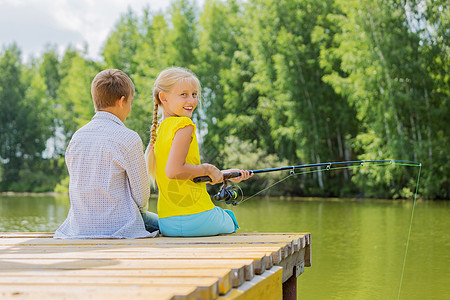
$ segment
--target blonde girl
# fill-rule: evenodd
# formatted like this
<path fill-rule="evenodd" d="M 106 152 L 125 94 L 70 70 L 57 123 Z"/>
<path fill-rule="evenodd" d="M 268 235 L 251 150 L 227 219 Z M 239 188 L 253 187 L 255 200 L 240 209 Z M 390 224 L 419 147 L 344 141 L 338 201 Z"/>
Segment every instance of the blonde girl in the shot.
<path fill-rule="evenodd" d="M 209 176 L 211 180 L 210 184 L 216 184 L 223 181 L 223 172 L 241 172 L 241 176 L 233 179 L 236 183 L 251 177 L 248 171 L 235 169 L 221 171 L 214 166 L 200 161 L 199 148 L 195 132 L 196 127 L 191 118 L 200 98 L 201 85 L 197 77 L 188 69 L 174 67 L 162 71 L 156 79 L 153 90 L 154 104 L 153 122 L 151 132 L 151 138 L 145 154 L 150 178 L 157 183 L 159 193 L 157 206 L 158 210 L 160 232 L 166 236 L 207 236 L 234 232 L 239 228 L 233 212 L 214 206 L 206 189 L 206 183 L 194 183 L 191 179 L 201 176 Z M 163 109 L 163 119 L 158 126 L 158 108 Z"/>

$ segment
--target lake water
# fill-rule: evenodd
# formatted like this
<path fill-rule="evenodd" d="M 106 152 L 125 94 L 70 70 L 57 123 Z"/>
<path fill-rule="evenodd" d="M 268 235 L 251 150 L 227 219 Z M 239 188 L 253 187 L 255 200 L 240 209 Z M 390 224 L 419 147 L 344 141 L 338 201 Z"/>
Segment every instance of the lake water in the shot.
<path fill-rule="evenodd" d="M 356 299 L 360 300 L 385 299 L 397 299 L 412 209 L 413 201 L 389 201 L 379 200 L 363 201 L 324 199 L 312 199 L 290 200 L 259 198 L 254 198 L 235 207 L 230 207 L 236 214 L 242 232 L 310 232 L 312 236 L 312 267 L 305 269 L 305 273 L 298 278 L 298 299 Z M 450 202 L 417 202 L 415 209 L 400 299 L 450 299 Z M 65 218 L 69 208 L 69 201 L 67 197 L 38 196 L 34 197 L 0 196 L 0 232 L 26 231 L 53 232 Z M 155 210 L 155 201 L 151 200 L 150 210 Z"/>

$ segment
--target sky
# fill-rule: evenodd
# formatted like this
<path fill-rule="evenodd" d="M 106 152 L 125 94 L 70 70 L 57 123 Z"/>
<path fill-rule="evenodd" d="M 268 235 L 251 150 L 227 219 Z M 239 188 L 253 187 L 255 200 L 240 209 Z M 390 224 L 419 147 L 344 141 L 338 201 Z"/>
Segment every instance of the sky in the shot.
<path fill-rule="evenodd" d="M 15 42 L 21 50 L 23 59 L 27 60 L 30 55 L 39 56 L 45 49 L 46 45 L 56 45 L 59 52 L 63 53 L 67 46 L 71 45 L 79 49 L 83 49 L 88 44 L 88 57 L 96 60 L 100 59 L 100 51 L 115 23 L 119 21 L 121 15 L 127 12 L 129 7 L 140 16 L 144 8 L 149 7 L 151 11 L 163 11 L 169 6 L 170 0 L 38 0 L 0 0 L 0 43 L 1 49 Z M 202 0 L 196 2 L 202 4 Z"/>

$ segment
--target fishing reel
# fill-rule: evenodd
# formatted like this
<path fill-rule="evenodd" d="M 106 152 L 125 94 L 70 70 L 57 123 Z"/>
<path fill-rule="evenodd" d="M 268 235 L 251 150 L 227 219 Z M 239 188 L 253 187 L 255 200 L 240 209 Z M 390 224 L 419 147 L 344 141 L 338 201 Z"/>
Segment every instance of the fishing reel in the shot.
<path fill-rule="evenodd" d="M 217 194 L 213 196 L 213 200 L 219 201 L 223 201 L 227 204 L 232 204 L 234 207 L 242 201 L 238 200 L 237 200 L 239 196 L 239 190 L 237 186 L 227 186 L 228 184 L 227 180 L 224 180 L 224 182 L 222 186 Z"/>

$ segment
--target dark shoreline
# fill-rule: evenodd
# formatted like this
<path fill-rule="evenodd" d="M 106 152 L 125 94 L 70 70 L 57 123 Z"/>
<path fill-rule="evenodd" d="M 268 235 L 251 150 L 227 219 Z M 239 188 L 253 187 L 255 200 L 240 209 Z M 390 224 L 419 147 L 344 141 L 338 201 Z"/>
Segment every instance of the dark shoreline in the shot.
<path fill-rule="evenodd" d="M 0 196 L 67 196 L 69 195 L 64 193 L 48 192 L 0 192 Z"/>
<path fill-rule="evenodd" d="M 262 196 L 257 198 L 262 199 L 278 200 L 287 201 L 322 201 L 337 202 L 341 201 L 356 202 L 384 201 L 393 201 L 397 202 L 404 201 L 413 201 L 413 199 L 381 199 L 358 197 L 344 197 L 340 198 L 336 197 L 313 197 L 307 196 L 303 197 L 293 196 L 270 196 L 266 197 Z M 55 197 L 68 197 L 69 195 L 65 193 L 47 192 L 0 192 L 0 196 L 11 197 L 25 196 L 34 197 L 50 196 Z M 426 200 L 421 198 L 417 198 L 416 202 L 435 201 L 439 202 L 442 201 L 450 201 L 450 199 L 434 200 Z M 154 198 L 152 193 L 151 199 Z M 215 202 L 217 204 L 221 202 Z"/>

